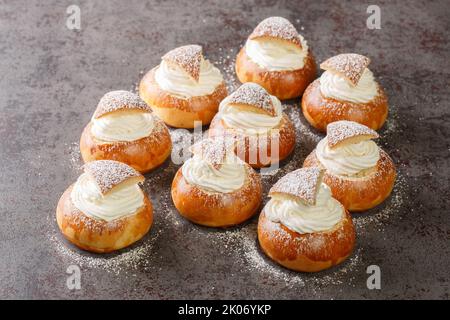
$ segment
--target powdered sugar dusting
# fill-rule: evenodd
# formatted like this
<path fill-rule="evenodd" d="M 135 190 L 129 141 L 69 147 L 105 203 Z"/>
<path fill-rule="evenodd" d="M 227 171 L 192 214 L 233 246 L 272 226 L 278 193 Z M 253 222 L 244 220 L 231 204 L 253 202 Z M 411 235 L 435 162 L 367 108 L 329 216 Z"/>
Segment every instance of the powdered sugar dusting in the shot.
<path fill-rule="evenodd" d="M 75 264 L 82 268 L 100 269 L 114 274 L 127 273 L 134 270 L 150 270 L 155 267 L 152 262 L 153 248 L 161 233 L 161 230 L 154 232 L 150 231 L 148 235 L 131 247 L 119 251 L 115 253 L 105 254 L 95 254 L 83 251 L 75 247 L 69 243 L 59 235 L 55 234 L 49 234 L 48 237 L 53 245 L 55 251 L 63 257 L 69 260 L 69 264 Z"/>
<path fill-rule="evenodd" d="M 94 179 L 102 194 L 104 194 L 119 184 L 131 178 L 136 177 L 142 177 L 141 174 L 131 167 L 123 163 L 117 161 L 109 160 L 99 160 L 95 161 L 89 162 L 84 165 L 84 171 L 88 174 Z"/>
<path fill-rule="evenodd" d="M 80 147 L 78 142 L 73 142 L 68 145 L 68 154 L 71 167 L 74 171 L 79 172 L 83 164 L 83 162 L 80 151 Z"/>
<path fill-rule="evenodd" d="M 229 96 L 229 103 L 233 104 L 240 104 L 252 106 L 261 109 L 270 115 L 275 116 L 276 112 L 271 97 L 265 89 L 258 84 L 249 82 L 242 85 L 234 92 Z"/>
<path fill-rule="evenodd" d="M 220 136 L 215 138 L 206 138 L 192 146 L 191 151 L 195 154 L 201 156 L 203 160 L 204 160 L 211 165 L 217 167 L 223 164 L 228 154 L 234 151 L 235 141 L 233 137 L 224 136 Z"/>
<path fill-rule="evenodd" d="M 338 73 L 342 75 L 346 78 L 355 86 L 357 85 L 365 69 L 370 63 L 370 59 L 362 55 L 353 53 L 349 53 L 347 54 L 340 54 L 330 58 L 320 64 L 320 68 L 326 70 L 330 70 Z"/>
<path fill-rule="evenodd" d="M 300 103 L 289 103 L 283 102 L 283 110 L 289 117 L 292 121 L 296 130 L 297 140 L 301 140 L 305 144 L 314 146 L 323 138 L 323 134 L 315 129 L 307 122 L 302 113 Z"/>
<path fill-rule="evenodd" d="M 293 43 L 301 48 L 301 40 L 297 31 L 293 25 L 286 19 L 282 17 L 270 17 L 260 22 L 249 37 L 249 39 L 255 39 L 263 37 L 271 37 L 280 39 L 288 41 Z"/>
<path fill-rule="evenodd" d="M 136 94 L 128 91 L 122 90 L 107 92 L 101 99 L 97 106 L 97 108 L 94 113 L 94 118 L 98 118 L 108 113 L 120 110 L 129 109 L 133 109 L 142 110 L 148 112 L 152 112 L 151 108 Z"/>
<path fill-rule="evenodd" d="M 297 197 L 302 200 L 306 203 L 311 205 L 315 204 L 317 192 L 317 190 L 321 182 L 322 170 L 312 167 L 310 168 L 304 168 L 293 171 L 287 174 L 278 181 L 274 185 L 269 191 L 269 195 L 273 195 L 277 193 L 282 193 Z"/>
<path fill-rule="evenodd" d="M 202 47 L 198 45 L 186 45 L 174 49 L 165 54 L 162 59 L 170 63 L 173 63 L 177 65 L 181 68 L 193 78 L 198 82 L 200 74 L 200 69 L 202 57 Z"/>
<path fill-rule="evenodd" d="M 304 287 L 314 291 L 323 286 L 348 284 L 348 274 L 355 271 L 361 267 L 361 249 L 357 247 L 348 259 L 338 266 L 324 272 L 313 274 L 301 273 L 289 270 L 275 263 L 262 252 L 258 243 L 257 236 L 257 230 L 256 220 L 255 222 L 233 229 L 220 230 L 216 232 L 209 232 L 205 235 L 214 247 L 221 248 L 225 248 L 222 252 L 230 257 L 234 262 L 242 266 L 245 271 L 255 273 L 265 282 L 283 282 L 289 288 L 295 288 Z"/>
<path fill-rule="evenodd" d="M 219 60 L 215 61 L 214 63 L 218 68 L 222 70 L 222 74 L 224 75 L 224 80 L 227 86 L 228 92 L 232 92 L 236 90 L 241 84 L 235 75 L 235 69 L 236 57 L 237 53 L 240 48 L 232 48 L 230 49 L 218 48 L 218 51 L 220 54 Z"/>
<path fill-rule="evenodd" d="M 375 208 L 363 213 L 357 213 L 353 214 L 353 221 L 355 225 L 357 233 L 360 234 L 367 231 L 367 229 L 376 229 L 377 232 L 382 232 L 384 228 L 384 224 L 391 218 L 400 212 L 403 207 L 406 200 L 408 186 L 405 177 L 399 172 L 393 190 L 389 198 L 385 200 L 385 202 Z"/>
<path fill-rule="evenodd" d="M 378 138 L 379 136 L 377 132 L 364 125 L 351 121 L 344 120 L 331 123 L 327 126 L 327 136 L 328 146 L 331 148 L 344 141 L 350 138 L 361 136 L 368 136 L 373 139 L 374 138 Z"/>

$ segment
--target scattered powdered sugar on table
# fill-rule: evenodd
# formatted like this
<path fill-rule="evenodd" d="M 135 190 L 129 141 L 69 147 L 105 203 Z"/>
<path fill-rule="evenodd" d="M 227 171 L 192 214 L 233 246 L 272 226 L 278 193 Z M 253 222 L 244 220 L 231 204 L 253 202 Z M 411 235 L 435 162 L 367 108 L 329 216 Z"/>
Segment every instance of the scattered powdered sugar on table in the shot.
<path fill-rule="evenodd" d="M 399 172 L 392 192 L 389 198 L 381 205 L 364 213 L 354 213 L 352 216 L 356 229 L 357 233 L 365 232 L 368 227 L 375 228 L 381 233 L 384 229 L 383 225 L 388 221 L 390 217 L 400 212 L 405 202 L 405 198 L 407 197 L 407 190 L 408 186 L 405 177 Z"/>
<path fill-rule="evenodd" d="M 231 252 L 232 258 L 239 263 L 247 272 L 258 272 L 261 276 L 275 282 L 283 281 L 288 288 L 301 287 L 317 288 L 322 286 L 333 285 L 339 285 L 349 281 L 347 274 L 356 270 L 361 264 L 361 248 L 356 248 L 348 260 L 340 265 L 322 273 L 312 274 L 297 273 L 278 265 L 269 259 L 260 249 L 257 239 L 257 224 L 255 220 L 254 222 L 238 228 L 207 233 L 206 236 L 217 248 L 225 248 L 225 252 Z"/>
<path fill-rule="evenodd" d="M 391 105 L 389 111 L 388 117 L 385 123 L 380 132 L 380 137 L 385 138 L 393 134 L 398 134 L 401 129 L 399 127 L 399 118 L 397 110 L 397 106 L 395 106 Z"/>
<path fill-rule="evenodd" d="M 300 102 L 292 102 L 288 103 L 283 101 L 283 110 L 289 117 L 293 123 L 296 130 L 296 136 L 297 140 L 302 140 L 303 144 L 313 145 L 315 146 L 321 139 L 325 137 L 325 134 L 318 131 L 311 126 L 305 119 L 302 112 Z"/>
<path fill-rule="evenodd" d="M 76 171 L 79 171 L 83 164 L 82 158 L 81 157 L 79 143 L 77 142 L 73 142 L 68 145 L 68 152 L 70 164 L 72 169 Z"/>
<path fill-rule="evenodd" d="M 214 61 L 215 66 L 219 68 L 221 71 L 229 93 L 230 94 L 236 90 L 241 84 L 235 75 L 235 66 L 236 56 L 240 49 L 241 48 L 232 49 L 228 50 L 223 48 L 219 48 L 220 55 L 219 60 Z"/>
<path fill-rule="evenodd" d="M 152 263 L 151 257 L 153 253 L 153 248 L 161 232 L 161 228 L 157 231 L 153 229 L 145 238 L 132 246 L 119 252 L 107 254 L 97 254 L 86 252 L 76 248 L 65 240 L 62 236 L 55 233 L 49 234 L 48 236 L 56 252 L 65 258 L 69 260 L 68 263 L 77 265 L 81 268 L 101 269 L 105 271 L 117 274 L 124 272 L 127 273 L 131 271 L 142 270 L 150 270 L 155 267 Z"/>

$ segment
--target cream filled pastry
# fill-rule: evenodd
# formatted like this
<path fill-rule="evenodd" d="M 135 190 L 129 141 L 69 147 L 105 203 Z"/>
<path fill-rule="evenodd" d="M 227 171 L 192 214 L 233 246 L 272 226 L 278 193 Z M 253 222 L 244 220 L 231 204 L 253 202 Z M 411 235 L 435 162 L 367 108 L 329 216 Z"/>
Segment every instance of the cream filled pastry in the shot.
<path fill-rule="evenodd" d="M 306 168 L 293 171 L 280 179 L 269 191 L 270 200 L 266 205 L 261 213 L 258 225 L 258 238 L 264 252 L 275 261 L 286 267 L 294 270 L 311 272 L 326 269 L 341 262 L 349 256 L 354 246 L 355 234 L 353 223 L 349 214 L 341 203 L 332 197 L 330 189 L 323 181 L 323 170 L 316 168 Z"/>
<path fill-rule="evenodd" d="M 154 121 L 152 113 L 140 112 L 136 112 L 134 113 L 119 113 L 107 115 L 97 119 L 92 119 L 92 126 L 91 131 L 93 136 L 100 141 L 107 143 L 114 142 L 126 141 L 128 142 L 138 140 L 146 137 L 150 135 L 154 127 Z"/>
<path fill-rule="evenodd" d="M 343 145 L 339 147 L 331 148 L 328 143 L 327 138 L 323 138 L 318 144 L 316 148 L 316 155 L 321 163 L 323 164 L 326 169 L 336 175 L 354 176 L 365 170 L 373 168 L 376 166 L 380 158 L 380 153 L 379 148 L 375 142 L 370 140 L 365 140 L 354 143 Z"/>
<path fill-rule="evenodd" d="M 57 209 L 57 223 L 63 234 L 67 239 L 82 249 L 95 252 L 109 252 L 123 248 L 138 240 L 148 232 L 153 220 L 153 212 L 151 203 L 138 184 L 144 181 L 144 177 L 130 166 L 120 162 L 108 160 L 100 160 L 84 164 L 84 172 L 73 185 L 68 188 L 61 197 Z"/>
<path fill-rule="evenodd" d="M 230 193 L 241 188 L 244 184 L 246 174 L 244 165 L 240 159 L 234 159 L 237 158 L 234 154 L 229 154 L 224 163 L 219 166 L 211 165 L 200 156 L 196 155 L 186 161 L 182 167 L 182 173 L 188 183 L 195 185 L 207 191 L 225 193 Z"/>
<path fill-rule="evenodd" d="M 376 130 L 382 126 L 386 118 L 388 110 L 387 102 L 387 98 L 383 90 L 376 81 L 372 72 L 368 67 L 370 59 L 362 55 L 350 53 L 352 54 L 341 54 L 328 59 L 320 65 L 325 71 L 320 78 L 313 82 L 307 89 L 302 98 L 302 109 L 306 119 L 315 127 L 320 130 L 325 131 L 326 127 L 329 123 L 341 120 L 348 120 L 358 122 Z"/>
<path fill-rule="evenodd" d="M 292 24 L 287 19 L 280 17 L 271 17 L 262 21 L 254 30 L 247 40 L 245 45 L 238 54 L 236 61 L 236 70 L 238 78 L 242 82 L 254 82 L 259 84 L 263 87 L 271 94 L 281 99 L 289 99 L 301 95 L 309 83 L 314 79 L 316 71 L 315 63 L 307 43 L 305 39 L 300 35 Z"/>
<path fill-rule="evenodd" d="M 271 71 L 294 70 L 300 69 L 304 67 L 308 52 L 309 49 L 306 40 L 299 34 L 299 38 L 301 46 L 284 41 L 285 42 L 273 39 L 264 39 L 247 40 L 245 47 L 246 52 L 250 59 L 256 63 L 261 67 Z"/>
<path fill-rule="evenodd" d="M 271 114 L 258 112 L 253 109 L 248 109 L 248 110 L 236 107 L 236 99 L 233 99 L 233 94 L 222 101 L 219 108 L 219 115 L 229 129 L 231 128 L 243 133 L 251 135 L 256 134 L 265 134 L 279 125 L 282 119 L 283 115 L 281 102 L 274 96 L 269 97 L 273 111 Z M 254 86 L 256 90 L 262 91 L 264 89 L 253 83 L 248 83 L 242 86 L 250 87 Z"/>
<path fill-rule="evenodd" d="M 189 75 L 187 72 L 177 65 L 164 60 L 160 64 L 155 73 L 155 79 L 160 88 L 168 92 L 172 95 L 183 99 L 187 99 L 196 96 L 211 95 L 215 90 L 224 80 L 219 70 L 211 63 L 202 57 L 200 64 L 200 72 L 197 80 Z"/>
<path fill-rule="evenodd" d="M 278 98 L 269 94 L 264 88 L 257 84 L 248 82 L 244 84 L 228 97 L 222 101 L 218 113 L 213 120 L 210 126 L 209 134 L 211 137 L 231 135 L 237 137 L 239 150 L 238 155 L 253 167 L 261 167 L 277 163 L 287 157 L 293 150 L 295 143 L 295 136 L 293 124 L 287 116 L 282 110 L 282 105 Z M 266 155 L 264 160 L 262 154 Z"/>
<path fill-rule="evenodd" d="M 227 93 L 222 74 L 211 62 L 204 57 L 202 47 L 198 45 L 187 45 L 171 50 L 163 56 L 160 65 L 152 69 L 145 75 L 140 84 L 139 92 L 142 99 L 148 103 L 156 114 L 165 122 L 173 127 L 192 128 L 197 125 L 204 125 L 209 124 L 212 118 L 217 111 L 220 101 L 226 97 Z"/>
<path fill-rule="evenodd" d="M 376 131 L 358 123 L 344 120 L 329 124 L 327 128 L 327 136 L 319 142 L 315 150 L 305 159 L 304 167 L 319 167 L 325 169 L 324 180 L 330 187 L 334 196 L 350 211 L 360 211 L 372 208 L 386 199 L 392 191 L 396 175 L 396 169 L 391 159 L 372 139 L 378 138 Z"/>
<path fill-rule="evenodd" d="M 320 90 L 323 96 L 327 98 L 330 98 L 342 101 L 348 101 L 358 103 L 367 103 L 374 99 L 378 93 L 378 86 L 371 71 L 367 67 L 363 72 L 356 86 L 352 84 L 339 74 L 329 71 L 325 71 L 320 78 Z"/>
<path fill-rule="evenodd" d="M 342 205 L 337 200 L 332 197 L 330 189 L 326 184 L 322 183 L 319 188 L 316 198 L 316 203 L 313 205 L 306 204 L 299 199 L 282 195 L 274 195 L 266 205 L 264 209 L 267 218 L 274 222 L 278 222 L 282 224 L 293 231 L 303 234 L 323 231 L 331 229 L 342 220 L 345 212 Z"/>
<path fill-rule="evenodd" d="M 176 207 L 182 216 L 196 223 L 208 226 L 222 227 L 239 224 L 252 216 L 260 206 L 262 190 L 260 176 L 247 164 L 241 160 L 235 155 L 236 141 L 231 137 L 222 137 L 215 139 L 205 139 L 192 147 L 193 157 L 187 160 L 178 171 L 172 184 L 172 198 Z"/>
<path fill-rule="evenodd" d="M 138 184 L 119 186 L 106 194 L 102 194 L 94 179 L 93 179 L 87 174 L 82 174 L 74 185 L 71 194 L 71 199 L 76 208 L 78 209 L 86 215 L 94 219 L 110 221 L 124 217 L 135 213 L 137 209 L 141 208 L 144 204 L 144 195 Z"/>
<path fill-rule="evenodd" d="M 157 116 L 153 114 L 151 108 L 135 94 L 127 91 L 120 90 L 110 92 L 104 95 L 100 101 L 89 124 L 84 129 L 80 142 L 81 154 L 85 162 L 108 159 L 120 161 L 130 165 L 141 172 L 147 172 L 163 163 L 171 152 L 171 140 L 169 132 L 166 126 Z"/>

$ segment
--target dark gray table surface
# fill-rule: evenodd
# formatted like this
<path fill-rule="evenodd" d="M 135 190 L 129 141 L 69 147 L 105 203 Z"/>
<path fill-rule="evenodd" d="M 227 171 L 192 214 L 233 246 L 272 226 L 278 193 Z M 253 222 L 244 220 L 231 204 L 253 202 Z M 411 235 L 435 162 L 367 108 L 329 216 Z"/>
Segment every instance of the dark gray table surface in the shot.
<path fill-rule="evenodd" d="M 73 1 L 0 1 L 0 298 L 287 298 L 291 299 L 316 298 L 449 298 L 450 233 L 449 166 L 450 162 L 449 51 L 450 7 L 448 1 L 376 1 L 381 9 L 381 30 L 366 29 L 367 4 L 343 1 L 209 1 L 150 2 L 128 1 L 74 1 L 81 7 L 81 31 L 66 29 L 66 9 Z M 73 247 L 60 236 L 54 217 L 57 199 L 81 172 L 77 140 L 104 92 L 119 89 L 134 90 L 144 72 L 159 63 L 160 55 L 177 46 L 190 43 L 203 44 L 206 54 L 224 73 L 230 90 L 236 87 L 233 65 L 237 51 L 253 28 L 262 18 L 279 14 L 291 20 L 308 41 L 318 62 L 340 52 L 358 52 L 372 57 L 371 68 L 389 96 L 391 111 L 378 143 L 393 157 L 398 167 L 399 176 L 393 195 L 385 204 L 369 212 L 354 216 L 358 234 L 356 250 L 347 262 L 333 269 L 316 274 L 300 274 L 281 268 L 264 257 L 256 241 L 256 217 L 242 226 L 226 230 L 208 229 L 191 224 L 179 217 L 171 202 L 169 188 L 173 175 L 179 166 L 169 160 L 163 167 L 148 175 L 144 187 L 155 205 L 155 223 L 151 231 L 142 241 L 119 253 L 102 256 L 85 253 Z M 286 103 L 286 111 L 296 124 L 298 141 L 295 153 L 277 173 L 263 178 L 265 190 L 283 174 L 298 167 L 322 136 L 306 123 L 300 111 L 298 99 Z M 66 285 L 68 265 L 79 265 L 82 273 L 81 290 L 69 290 Z M 369 290 L 366 285 L 368 265 L 381 267 L 381 290 Z M 184 131 L 172 131 L 175 146 L 192 134 Z"/>

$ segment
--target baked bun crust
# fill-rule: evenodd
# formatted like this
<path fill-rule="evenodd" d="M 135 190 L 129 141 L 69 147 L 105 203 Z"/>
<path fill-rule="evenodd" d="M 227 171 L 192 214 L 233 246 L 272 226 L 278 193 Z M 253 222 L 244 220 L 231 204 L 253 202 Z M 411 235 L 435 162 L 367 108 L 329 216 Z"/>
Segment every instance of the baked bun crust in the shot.
<path fill-rule="evenodd" d="M 376 206 L 385 200 L 390 194 L 393 188 L 396 177 L 396 169 L 392 160 L 386 152 L 380 149 L 380 158 L 375 168 L 368 171 L 364 176 L 357 178 L 338 176 L 331 173 L 322 165 L 316 155 L 315 149 L 305 160 L 302 167 L 317 167 L 325 169 L 323 182 L 329 186 L 332 192 L 334 198 L 338 200 L 348 211 L 362 211 L 367 210 Z"/>
<path fill-rule="evenodd" d="M 237 146 L 237 150 L 245 150 L 245 157 L 241 159 L 248 163 L 254 168 L 262 168 L 271 164 L 275 164 L 287 158 L 294 149 L 296 138 L 294 125 L 284 112 L 282 119 L 279 125 L 273 129 L 279 129 L 279 146 L 278 157 L 275 155 L 272 156 L 271 145 L 271 140 L 275 133 L 271 133 L 268 137 L 264 134 L 259 140 L 263 142 L 257 144 L 257 159 L 256 163 L 250 163 L 250 141 L 252 141 L 249 136 L 232 129 L 227 126 L 220 116 L 215 117 L 211 123 L 209 131 L 209 137 L 217 137 L 229 134 L 235 135 L 238 144 L 245 143 L 245 148 Z M 267 147 L 267 152 L 262 152 L 262 154 L 267 154 L 269 162 L 263 160 L 267 159 L 261 159 L 259 150 L 260 146 Z"/>
<path fill-rule="evenodd" d="M 285 267 L 296 271 L 309 272 L 317 272 L 329 268 L 338 264 L 345 260 L 351 253 L 354 247 L 355 241 L 355 232 L 351 217 L 348 211 L 345 211 L 345 216 L 333 229 L 326 231 L 307 234 L 301 234 L 293 231 L 281 224 L 272 221 L 268 219 L 263 211 L 260 215 L 258 225 L 258 237 L 261 248 L 268 256 L 276 262 Z"/>
<path fill-rule="evenodd" d="M 383 126 L 388 114 L 388 101 L 385 93 L 381 86 L 378 86 L 378 94 L 371 102 L 362 104 L 345 101 L 339 101 L 331 98 L 327 98 L 323 96 L 320 90 L 320 78 L 309 85 L 303 95 L 301 105 L 304 116 L 311 125 L 324 133 L 328 124 L 340 120 L 348 120 L 360 123 L 372 129 L 377 130 Z"/>
<path fill-rule="evenodd" d="M 238 79 L 243 83 L 249 82 L 253 82 L 258 84 L 265 88 L 270 94 L 275 96 L 280 99 L 289 99 L 301 96 L 307 87 L 316 77 L 317 67 L 314 59 L 310 50 L 308 52 L 305 63 L 302 69 L 294 70 L 270 71 L 261 67 L 250 59 L 250 58 L 246 53 L 245 46 L 241 48 L 241 49 L 236 59 L 236 71 Z"/>
<path fill-rule="evenodd" d="M 161 89 L 155 79 L 155 73 L 157 66 L 146 74 L 140 82 L 139 91 L 140 97 L 151 107 L 155 114 L 167 124 L 173 127 L 182 128 L 194 128 L 194 121 L 201 121 L 203 126 L 209 124 L 216 113 L 217 113 L 220 102 L 226 97 L 228 93 L 224 81 L 219 85 L 212 94 L 203 96 L 197 96 L 186 99 L 182 99 L 172 95 L 168 92 Z"/>
<path fill-rule="evenodd" d="M 72 184 L 63 194 L 60 199 L 57 206 L 56 215 L 57 223 L 62 233 L 68 240 L 81 249 L 98 253 L 106 253 L 121 249 L 128 246 L 142 238 L 149 230 L 153 221 L 153 210 L 152 205 L 146 194 L 144 194 L 144 206 L 135 214 L 108 222 L 106 221 L 93 219 L 83 213 L 75 207 L 71 199 L 71 193 L 73 186 Z"/>
<path fill-rule="evenodd" d="M 247 176 L 244 185 L 239 189 L 230 193 L 222 193 L 208 192 L 194 185 L 188 183 L 184 177 L 181 168 L 177 172 L 173 181 L 171 190 L 172 198 L 176 208 L 182 216 L 191 221 L 198 224 L 211 227 L 226 227 L 236 225 L 245 221 L 254 215 L 259 208 L 262 200 L 262 186 L 260 176 L 249 167 L 246 167 Z"/>
<path fill-rule="evenodd" d="M 171 153 L 172 145 L 170 133 L 162 120 L 157 117 L 153 117 L 155 122 L 155 126 L 151 134 L 147 137 L 138 140 L 127 142 L 122 142 L 106 143 L 98 141 L 91 133 L 92 121 L 87 125 L 83 131 L 80 141 L 80 148 L 82 157 L 84 162 L 88 162 L 98 160 L 115 160 L 129 165 L 142 173 L 150 171 L 163 163 Z"/>

